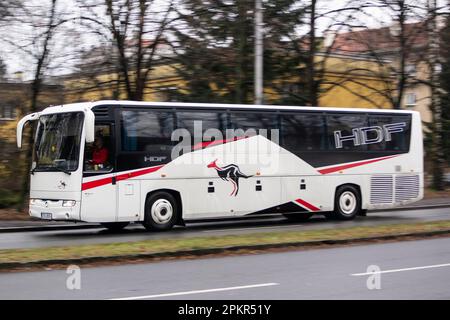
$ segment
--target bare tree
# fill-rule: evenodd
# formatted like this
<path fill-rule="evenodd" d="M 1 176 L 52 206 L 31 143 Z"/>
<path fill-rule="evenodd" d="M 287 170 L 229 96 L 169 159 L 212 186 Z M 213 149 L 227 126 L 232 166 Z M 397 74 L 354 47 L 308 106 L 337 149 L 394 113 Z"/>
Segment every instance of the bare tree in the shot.
<path fill-rule="evenodd" d="M 428 43 L 427 50 L 427 61 L 429 73 L 430 101 L 429 106 L 432 116 L 432 121 L 428 124 L 429 132 L 427 133 L 430 143 L 428 149 L 432 167 L 432 186 L 437 190 L 443 190 L 444 186 L 443 177 L 445 161 L 443 137 L 442 111 L 441 98 L 442 92 L 440 72 L 440 66 L 442 66 L 442 59 L 440 56 L 440 31 L 438 27 L 438 8 L 436 0 L 427 0 L 427 11 L 428 15 L 427 24 Z M 442 30 L 446 31 L 446 27 Z"/>
<path fill-rule="evenodd" d="M 340 43 L 332 50 L 349 54 L 362 54 L 368 56 L 379 65 L 378 72 L 369 69 L 368 72 L 373 72 L 376 77 L 377 73 L 380 80 L 385 82 L 384 87 L 377 89 L 378 93 L 386 98 L 393 109 L 400 109 L 403 101 L 406 88 L 410 85 L 418 81 L 416 70 L 418 63 L 424 61 L 427 43 L 426 14 L 426 4 L 424 0 L 419 1 L 397 0 L 377 0 L 375 1 L 368 1 L 367 10 L 361 10 L 358 19 L 362 22 L 357 31 L 348 33 L 340 36 Z M 386 24 L 383 17 L 390 17 Z M 338 48 L 341 44 L 346 48 Z M 386 77 L 386 69 L 390 74 Z"/>
<path fill-rule="evenodd" d="M 0 23 L 3 22 L 13 15 L 14 10 L 15 10 L 21 6 L 21 1 L 17 0 L 3 0 L 0 4 Z"/>
<path fill-rule="evenodd" d="M 290 78 L 297 78 L 297 89 L 287 93 L 295 98 L 299 103 L 317 106 L 321 103 L 319 98 L 337 86 L 344 86 L 345 81 L 331 81 L 327 76 L 330 58 L 334 55 L 334 38 L 329 42 L 328 34 L 335 34 L 347 30 L 352 27 L 351 23 L 356 15 L 363 9 L 370 5 L 366 3 L 361 3 L 361 1 L 349 0 L 336 7 L 336 4 L 330 5 L 330 1 L 311 0 L 309 1 L 299 1 L 295 11 L 298 15 L 297 26 L 295 32 L 285 35 L 289 40 L 290 45 L 288 50 L 291 52 L 289 56 L 296 60 L 297 68 L 297 75 L 291 74 Z M 286 79 L 287 84 L 293 80 Z M 284 91 L 279 86 L 278 90 Z"/>
<path fill-rule="evenodd" d="M 34 112 L 38 111 L 39 104 L 39 97 L 42 91 L 44 76 L 49 70 L 52 62 L 52 49 L 55 45 L 55 38 L 59 27 L 71 19 L 62 12 L 59 5 L 58 0 L 50 0 L 45 3 L 36 3 L 31 0 L 27 2 L 22 2 L 20 6 L 11 6 L 9 12 L 8 25 L 14 27 L 16 32 L 5 33 L 1 40 L 5 44 L 12 48 L 17 53 L 30 61 L 32 69 L 30 85 L 30 96 L 28 108 L 24 108 L 23 112 Z M 27 140 L 27 149 L 25 159 L 26 167 L 21 196 L 21 205 L 24 205 L 28 193 L 29 185 L 28 173 L 30 168 L 30 161 L 32 154 L 32 135 L 28 133 Z"/>
<path fill-rule="evenodd" d="M 127 99 L 136 100 L 143 100 L 146 88 L 150 86 L 150 79 L 151 73 L 156 64 L 162 60 L 164 48 L 167 50 L 165 33 L 170 25 L 176 18 L 173 13 L 175 0 L 171 0 L 163 4 L 157 1 L 135 0 L 95 0 L 90 2 L 82 1 L 83 12 L 81 19 L 86 26 L 91 26 L 91 30 L 98 35 L 109 40 L 114 49 L 114 62 L 118 75 L 117 80 L 121 88 L 123 88 Z M 97 11 L 99 4 L 104 12 Z"/>
<path fill-rule="evenodd" d="M 318 92 L 320 84 L 317 80 L 317 76 L 316 61 L 318 46 L 316 39 L 316 25 L 318 18 L 317 14 L 317 10 L 318 0 L 311 0 L 310 3 L 308 12 L 309 16 L 309 29 L 307 45 L 307 50 L 308 52 L 306 62 L 306 76 L 307 86 L 308 100 L 310 105 L 317 106 L 318 104 L 319 96 Z"/>

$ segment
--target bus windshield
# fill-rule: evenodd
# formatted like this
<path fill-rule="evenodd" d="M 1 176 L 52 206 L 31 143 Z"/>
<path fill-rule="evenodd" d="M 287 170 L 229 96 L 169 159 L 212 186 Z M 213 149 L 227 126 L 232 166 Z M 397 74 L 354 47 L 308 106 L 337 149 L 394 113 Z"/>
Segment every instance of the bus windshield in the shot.
<path fill-rule="evenodd" d="M 33 171 L 57 171 L 68 172 L 77 170 L 79 161 L 81 135 L 84 117 L 83 112 L 74 112 L 70 113 L 60 113 L 40 116 L 36 134 L 35 146 L 33 154 Z"/>

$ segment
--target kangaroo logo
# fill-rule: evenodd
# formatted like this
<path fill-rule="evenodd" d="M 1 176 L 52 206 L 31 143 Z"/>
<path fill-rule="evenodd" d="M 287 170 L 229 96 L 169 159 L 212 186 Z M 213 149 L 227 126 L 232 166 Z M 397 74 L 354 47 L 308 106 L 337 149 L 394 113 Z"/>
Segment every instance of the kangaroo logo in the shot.
<path fill-rule="evenodd" d="M 230 195 L 231 196 L 235 196 L 238 194 L 239 188 L 239 178 L 244 178 L 246 179 L 252 177 L 252 175 L 246 175 L 242 173 L 237 165 L 233 164 L 228 165 L 223 167 L 219 167 L 216 163 L 217 159 L 207 165 L 208 168 L 212 168 L 216 169 L 218 175 L 222 180 L 226 181 L 230 181 L 233 185 L 233 190 Z"/>

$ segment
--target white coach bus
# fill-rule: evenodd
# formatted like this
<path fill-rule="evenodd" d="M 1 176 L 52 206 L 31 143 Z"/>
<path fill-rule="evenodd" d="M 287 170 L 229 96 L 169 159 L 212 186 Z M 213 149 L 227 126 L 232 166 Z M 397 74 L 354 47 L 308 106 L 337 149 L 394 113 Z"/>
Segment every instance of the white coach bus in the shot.
<path fill-rule="evenodd" d="M 389 208 L 420 200 L 423 196 L 423 142 L 420 114 L 412 111 L 302 107 L 180 103 L 155 103 L 124 101 L 100 101 L 48 107 L 41 112 L 28 115 L 19 121 L 17 128 L 17 145 L 21 148 L 23 127 L 27 121 L 38 121 L 32 160 L 29 215 L 40 219 L 95 222 L 111 229 L 121 229 L 131 222 L 141 222 L 147 229 L 166 230 L 187 220 L 240 216 L 280 212 L 293 219 L 306 219 L 317 213 L 327 214 L 341 220 L 349 220 L 373 208 Z"/>

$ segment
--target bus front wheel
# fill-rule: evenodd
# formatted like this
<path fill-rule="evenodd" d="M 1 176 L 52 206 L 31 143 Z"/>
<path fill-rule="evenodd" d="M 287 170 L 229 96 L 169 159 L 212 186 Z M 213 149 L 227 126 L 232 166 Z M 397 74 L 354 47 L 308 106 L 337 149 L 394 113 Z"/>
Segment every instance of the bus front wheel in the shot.
<path fill-rule="evenodd" d="M 354 219 L 356 215 L 360 212 L 361 208 L 361 198 L 359 190 L 355 187 L 351 185 L 345 185 L 339 187 L 336 192 L 335 203 L 335 207 L 333 216 L 337 219 L 342 220 L 350 220 Z"/>
<path fill-rule="evenodd" d="M 175 198 L 172 194 L 165 192 L 156 192 L 148 197 L 146 200 L 145 209 L 145 216 L 143 224 L 147 230 L 153 230 L 162 231 L 171 229 L 174 225 L 178 219 L 178 204 Z"/>

